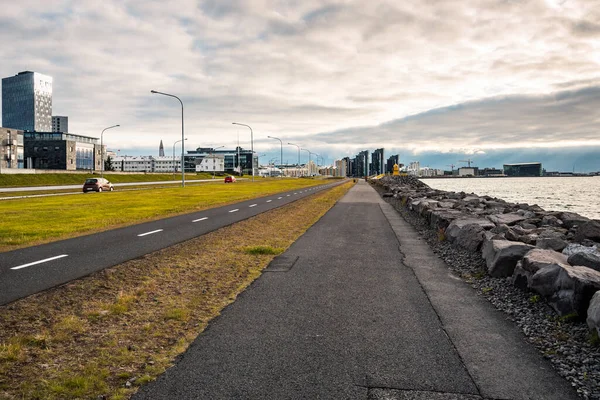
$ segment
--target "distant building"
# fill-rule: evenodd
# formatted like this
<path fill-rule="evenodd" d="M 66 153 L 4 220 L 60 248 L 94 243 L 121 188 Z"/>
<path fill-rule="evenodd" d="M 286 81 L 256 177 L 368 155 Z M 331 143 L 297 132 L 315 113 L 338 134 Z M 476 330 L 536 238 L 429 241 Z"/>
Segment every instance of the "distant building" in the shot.
<path fill-rule="evenodd" d="M 232 174 L 240 171 L 246 175 L 252 175 L 252 154 L 251 150 L 246 150 L 240 147 L 236 147 L 235 149 L 225 150 L 209 148 L 198 148 L 194 151 L 188 151 L 184 158 L 185 166 L 185 171 L 190 172 L 196 172 L 196 167 L 201 165 L 203 159 L 212 155 L 219 155 L 223 157 L 223 172 Z M 255 175 L 258 175 L 258 158 L 256 154 L 254 156 L 254 161 Z"/>
<path fill-rule="evenodd" d="M 222 154 L 210 154 L 201 160 L 200 164 L 196 164 L 196 172 L 222 173 L 225 172 L 225 156 Z"/>
<path fill-rule="evenodd" d="M 338 177 L 346 177 L 347 175 L 347 161 L 348 157 L 344 158 L 344 159 L 335 161 L 335 171 L 334 175 Z"/>
<path fill-rule="evenodd" d="M 370 175 L 377 175 L 384 174 L 385 172 L 384 150 L 385 149 L 381 148 L 374 151 L 371 156 L 371 168 Z"/>
<path fill-rule="evenodd" d="M 504 164 L 503 167 L 504 173 L 506 176 L 521 177 L 525 177 L 542 176 L 542 163 L 537 162 L 533 163 L 526 163 Z"/>
<path fill-rule="evenodd" d="M 19 73 L 15 76 L 2 79 L 2 124 L 7 128 L 27 131 L 48 132 L 52 132 L 52 77 L 35 72 L 27 71 Z"/>
<path fill-rule="evenodd" d="M 393 173 L 393 168 L 395 164 L 398 164 L 400 167 L 399 159 L 399 155 L 392 155 L 387 159 L 386 168 L 386 173 Z"/>
<path fill-rule="evenodd" d="M 7 169 L 15 169 L 24 168 L 23 131 L 19 130 L 0 127 L 0 171 Z"/>
<path fill-rule="evenodd" d="M 68 117 L 66 116 L 52 116 L 52 132 L 62 132 L 67 133 L 69 132 L 68 125 Z"/>
<path fill-rule="evenodd" d="M 354 160 L 352 176 L 357 177 L 362 177 L 369 176 L 369 154 L 368 149 L 357 154 Z"/>
<path fill-rule="evenodd" d="M 164 157 L 165 155 L 163 143 L 162 139 L 160 142 L 159 149 L 159 157 Z"/>
<path fill-rule="evenodd" d="M 420 174 L 420 163 L 419 161 L 415 161 L 409 163 L 406 168 L 408 175 L 419 176 Z"/>
<path fill-rule="evenodd" d="M 477 168 L 471 167 L 462 167 L 458 169 L 458 176 L 476 176 L 477 174 Z"/>
<path fill-rule="evenodd" d="M 483 168 L 478 171 L 478 175 L 481 176 L 489 176 L 487 177 L 496 176 L 504 176 L 504 171 L 500 169 L 494 168 Z"/>
<path fill-rule="evenodd" d="M 24 132 L 24 147 L 25 167 L 39 169 L 74 170 L 101 170 L 101 148 L 98 138 L 59 132 Z"/>

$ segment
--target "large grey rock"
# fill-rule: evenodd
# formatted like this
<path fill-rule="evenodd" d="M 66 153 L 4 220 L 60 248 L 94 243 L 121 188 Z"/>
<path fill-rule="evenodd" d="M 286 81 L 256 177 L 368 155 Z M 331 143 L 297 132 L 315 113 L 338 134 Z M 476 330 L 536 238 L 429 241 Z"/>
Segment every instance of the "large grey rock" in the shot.
<path fill-rule="evenodd" d="M 587 312 L 587 317 L 586 321 L 589 328 L 591 329 L 595 329 L 599 337 L 600 335 L 600 291 L 597 291 L 593 296 L 590 302 Z"/>
<path fill-rule="evenodd" d="M 584 217 L 578 214 L 570 212 L 563 212 L 559 217 L 563 223 L 563 224 L 567 229 L 571 229 L 574 225 L 580 225 L 589 221 L 590 219 L 586 217 Z"/>
<path fill-rule="evenodd" d="M 568 244 L 564 239 L 564 236 L 559 232 L 554 231 L 550 230 L 546 230 L 540 233 L 536 242 L 536 246 L 542 249 L 550 249 L 561 252 Z"/>
<path fill-rule="evenodd" d="M 522 289 L 530 288 L 531 283 L 531 279 L 533 275 L 541 269 L 556 264 L 567 264 L 567 256 L 561 253 L 552 250 L 535 248 L 528 252 L 517 264 L 511 279 L 511 282 L 516 286 Z"/>
<path fill-rule="evenodd" d="M 466 227 L 472 225 L 476 225 L 480 226 L 482 231 L 485 230 L 494 228 L 496 226 L 494 224 L 486 219 L 480 218 L 462 218 L 453 220 L 448 226 L 445 231 L 446 237 L 450 242 L 454 242 L 458 237 L 461 231 Z M 471 232 L 474 228 L 470 228 Z M 484 236 L 481 236 L 482 241 Z"/>
<path fill-rule="evenodd" d="M 485 232 L 486 232 L 482 226 L 477 224 L 468 224 L 461 229 L 455 239 L 455 244 L 471 252 L 476 252 L 481 246 L 485 238 Z"/>
<path fill-rule="evenodd" d="M 550 226 L 559 227 L 563 225 L 562 221 L 557 218 L 556 216 L 552 215 L 546 215 L 542 217 L 542 223 L 541 221 L 542 226 Z"/>
<path fill-rule="evenodd" d="M 496 214 L 488 216 L 489 219 L 497 225 L 501 224 L 505 224 L 509 226 L 516 224 L 518 222 L 526 220 L 528 218 L 518 213 L 506 213 L 504 214 Z"/>
<path fill-rule="evenodd" d="M 600 242 L 600 220 L 590 220 L 580 225 L 575 234 L 575 240 L 579 242 L 584 241 L 582 240 L 588 239 L 596 242 Z"/>
<path fill-rule="evenodd" d="M 518 261 L 530 250 L 534 248 L 533 246 L 518 242 L 514 242 L 506 240 L 492 240 L 485 242 L 482 251 L 482 255 L 486 262 L 488 272 L 491 276 L 498 277 L 507 277 L 512 275 Z"/>
<path fill-rule="evenodd" d="M 594 293 L 600 289 L 600 272 L 581 266 L 570 266 L 566 264 L 553 264 L 537 271 L 531 278 L 530 288 L 546 297 L 549 304 L 560 316 L 575 314 L 582 316 L 586 315 L 588 307 Z"/>
<path fill-rule="evenodd" d="M 566 248 L 561 251 L 564 255 L 569 256 L 576 253 L 592 253 L 597 252 L 599 251 L 597 247 L 595 246 L 586 246 L 576 243 L 570 243 L 572 244 L 568 244 Z"/>
<path fill-rule="evenodd" d="M 587 253 L 583 252 L 578 253 L 574 253 L 568 257 L 568 262 L 570 265 L 585 266 L 589 268 L 593 269 L 600 272 L 600 253 L 594 252 Z"/>
<path fill-rule="evenodd" d="M 450 224 L 454 220 L 464 215 L 458 210 L 434 209 L 429 215 L 429 222 L 431 227 L 435 229 L 446 229 Z"/>

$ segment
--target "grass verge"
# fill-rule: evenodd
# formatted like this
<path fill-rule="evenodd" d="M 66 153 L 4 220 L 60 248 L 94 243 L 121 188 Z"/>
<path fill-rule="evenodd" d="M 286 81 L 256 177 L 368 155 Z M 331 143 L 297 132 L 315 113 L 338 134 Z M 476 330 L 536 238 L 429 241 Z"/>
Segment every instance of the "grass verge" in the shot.
<path fill-rule="evenodd" d="M 57 174 L 0 174 L 0 187 L 20 187 L 43 186 L 68 185 L 82 185 L 87 177 L 99 177 L 99 173 L 79 173 L 75 174 L 63 173 Z M 169 181 L 181 179 L 181 173 L 177 174 L 112 174 L 109 172 L 105 172 L 103 177 L 114 183 L 152 182 L 155 181 Z M 186 179 L 211 179 L 213 174 L 205 173 L 185 173 Z"/>
<path fill-rule="evenodd" d="M 254 182 L 238 182 L 234 184 L 214 184 L 150 190 L 107 192 L 8 200 L 2 200 L 2 224 L 0 224 L 0 252 L 18 248 L 91 233 L 179 214 L 196 211 L 284 191 L 297 189 L 322 184 L 324 180 L 296 179 L 267 179 Z"/>
<path fill-rule="evenodd" d="M 0 307 L 0 400 L 28 398 L 51 399 L 93 398 L 126 399 L 141 385 L 154 379 L 173 363 L 174 357 L 183 352 L 212 319 L 256 278 L 275 255 L 287 248 L 328 210 L 353 184 L 350 182 L 200 237 L 105 270 L 90 276 Z"/>

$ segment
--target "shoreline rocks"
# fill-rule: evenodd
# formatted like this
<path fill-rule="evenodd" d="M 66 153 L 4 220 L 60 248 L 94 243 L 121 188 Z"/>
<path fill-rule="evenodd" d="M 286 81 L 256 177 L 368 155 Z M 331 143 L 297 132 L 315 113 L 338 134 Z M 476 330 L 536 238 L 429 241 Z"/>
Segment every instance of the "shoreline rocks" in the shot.
<path fill-rule="evenodd" d="M 559 373 L 569 381 L 584 399 L 600 399 L 600 348 L 598 336 L 600 330 L 600 222 L 569 212 L 546 211 L 536 205 L 509 203 L 501 199 L 464 193 L 447 192 L 430 188 L 414 177 L 384 177 L 376 182 L 379 192 L 418 230 L 445 262 L 498 308 L 506 312 L 520 326 L 527 337 L 554 365 Z"/>

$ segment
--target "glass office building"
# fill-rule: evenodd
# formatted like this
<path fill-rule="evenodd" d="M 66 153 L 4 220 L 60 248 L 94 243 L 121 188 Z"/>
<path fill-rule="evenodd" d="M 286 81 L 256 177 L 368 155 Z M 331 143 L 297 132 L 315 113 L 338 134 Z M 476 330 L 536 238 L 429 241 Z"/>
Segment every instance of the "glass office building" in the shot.
<path fill-rule="evenodd" d="M 35 72 L 27 71 L 19 73 L 15 76 L 2 79 L 2 125 L 7 128 L 17 129 L 25 131 L 29 131 L 48 132 L 52 131 L 52 77 Z"/>

